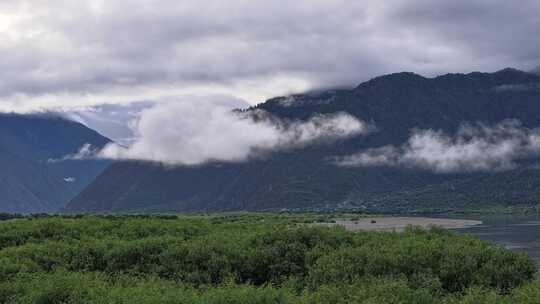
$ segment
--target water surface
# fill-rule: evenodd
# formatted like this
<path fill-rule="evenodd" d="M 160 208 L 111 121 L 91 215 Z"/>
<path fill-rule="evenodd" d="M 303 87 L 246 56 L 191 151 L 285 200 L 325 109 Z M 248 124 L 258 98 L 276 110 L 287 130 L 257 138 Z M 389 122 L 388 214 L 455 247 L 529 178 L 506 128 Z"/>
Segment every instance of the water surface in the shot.
<path fill-rule="evenodd" d="M 493 241 L 511 250 L 519 250 L 527 252 L 537 263 L 540 267 L 540 215 L 536 214 L 532 215 L 496 215 L 466 216 L 465 218 L 477 220 L 484 222 L 480 225 L 455 230 L 461 233 L 467 233 L 475 236 L 481 239 L 486 240 Z"/>

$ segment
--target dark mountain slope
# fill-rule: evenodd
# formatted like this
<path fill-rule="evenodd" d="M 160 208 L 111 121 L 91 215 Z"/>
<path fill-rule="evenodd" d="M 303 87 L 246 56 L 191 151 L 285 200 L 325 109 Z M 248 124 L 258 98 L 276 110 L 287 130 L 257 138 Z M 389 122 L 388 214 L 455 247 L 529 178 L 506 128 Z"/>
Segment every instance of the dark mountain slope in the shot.
<path fill-rule="evenodd" d="M 46 169 L 46 167 L 36 163 L 22 159 L 8 153 L 0 152 L 0 166 L 2 169 L 0 173 L 0 209 L 4 212 L 39 212 L 51 209 L 57 201 L 65 201 L 70 199 L 76 192 L 61 179 L 50 174 Z"/>
<path fill-rule="evenodd" d="M 171 169 L 158 164 L 133 162 L 118 162 L 113 164 L 108 168 L 82 192 L 77 196 L 76 200 L 85 200 L 85 211 L 92 212 L 101 212 L 105 210 L 125 210 L 142 212 L 147 211 L 202 210 L 211 209 L 208 203 L 214 201 L 231 181 L 238 177 L 238 172 L 236 166 L 225 165 L 221 166 L 189 167 Z M 72 209 L 74 205 L 68 205 L 68 210 Z"/>
<path fill-rule="evenodd" d="M 262 109 L 277 117 L 304 120 L 318 113 L 346 112 L 376 125 L 378 131 L 366 136 L 360 136 L 328 145 L 315 145 L 300 149 L 272 154 L 265 159 L 239 164 L 208 165 L 202 167 L 168 169 L 145 163 L 128 163 L 112 166 L 68 205 L 67 211 L 74 212 L 90 211 L 105 212 L 143 210 L 205 211 L 216 210 L 257 210 L 290 208 L 321 208 L 339 206 L 359 206 L 382 211 L 429 207 L 446 208 L 461 207 L 479 202 L 512 204 L 517 197 L 511 192 L 493 192 L 492 196 L 482 196 L 490 190 L 490 181 L 501 179 L 511 180 L 513 175 L 521 182 L 531 184 L 527 203 L 535 203 L 540 182 L 533 170 L 518 174 L 514 172 L 475 174 L 436 174 L 423 170 L 378 167 L 364 168 L 347 168 L 336 166 L 328 159 L 332 156 L 352 154 L 362 149 L 388 145 L 400 145 L 408 139 L 411 129 L 417 128 L 442 130 L 452 135 L 464 122 L 494 124 L 506 119 L 518 119 L 527 127 L 540 127 L 540 76 L 511 69 L 506 69 L 495 73 L 449 74 L 429 79 L 412 73 L 398 73 L 375 78 L 362 84 L 351 90 L 338 90 L 274 98 L 247 111 Z M 118 188 L 113 195 L 103 195 L 112 184 Z M 457 195 L 445 190 L 458 186 L 463 190 Z M 137 179 L 122 179 L 122 176 L 137 176 Z M 437 196 L 438 202 L 429 201 Z M 477 188 L 474 183 L 485 186 Z"/>
<path fill-rule="evenodd" d="M 111 141 L 81 124 L 49 115 L 30 115 L 0 114 L 0 165 L 2 169 L 0 173 L 0 211 L 26 213 L 58 211 L 72 198 L 105 169 L 109 162 L 92 160 L 77 161 L 73 160 L 62 160 L 66 155 L 75 154 L 84 144 L 90 144 L 95 147 L 101 147 Z"/>

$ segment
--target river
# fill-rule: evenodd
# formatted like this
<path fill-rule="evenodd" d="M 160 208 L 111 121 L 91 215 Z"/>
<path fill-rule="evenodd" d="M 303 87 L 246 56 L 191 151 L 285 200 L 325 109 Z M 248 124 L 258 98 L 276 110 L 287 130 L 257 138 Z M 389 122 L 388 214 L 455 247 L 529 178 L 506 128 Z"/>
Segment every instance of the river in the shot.
<path fill-rule="evenodd" d="M 537 263 L 540 268 L 540 215 L 536 214 L 534 215 L 496 215 L 466 216 L 467 219 L 479 220 L 484 222 L 480 225 L 464 228 L 454 229 L 460 233 L 465 233 L 473 235 L 481 239 L 486 240 L 493 241 L 511 250 L 519 250 L 527 252 Z"/>

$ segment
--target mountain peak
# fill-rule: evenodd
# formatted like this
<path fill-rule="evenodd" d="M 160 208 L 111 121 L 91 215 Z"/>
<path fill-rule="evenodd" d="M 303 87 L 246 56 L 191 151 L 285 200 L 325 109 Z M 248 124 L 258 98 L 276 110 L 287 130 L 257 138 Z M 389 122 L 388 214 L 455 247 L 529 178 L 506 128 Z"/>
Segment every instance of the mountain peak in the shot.
<path fill-rule="evenodd" d="M 404 72 L 400 72 L 388 74 L 380 76 L 374 78 L 367 82 L 391 81 L 413 81 L 424 80 L 428 79 L 421 75 L 420 75 L 413 72 L 402 71 Z"/>
<path fill-rule="evenodd" d="M 493 73 L 492 75 L 499 80 L 503 82 L 514 83 L 524 83 L 539 82 L 540 78 L 538 74 L 523 71 L 518 69 L 512 68 L 506 68 Z"/>
<path fill-rule="evenodd" d="M 386 90 L 390 86 L 397 86 L 399 87 L 404 86 L 409 86 L 420 83 L 424 83 L 428 79 L 418 74 L 411 72 L 398 72 L 376 77 L 368 81 L 362 83 L 357 86 L 353 91 L 357 91 L 365 89 L 372 90 Z"/>
<path fill-rule="evenodd" d="M 522 76 L 529 76 L 534 73 L 532 73 L 520 70 L 515 68 L 514 68 L 509 67 L 505 68 L 495 72 L 494 74 L 497 75 L 503 75 Z"/>
<path fill-rule="evenodd" d="M 515 68 L 509 67 L 505 67 L 507 68 L 504 68 L 494 73 L 526 73 L 523 71 Z"/>

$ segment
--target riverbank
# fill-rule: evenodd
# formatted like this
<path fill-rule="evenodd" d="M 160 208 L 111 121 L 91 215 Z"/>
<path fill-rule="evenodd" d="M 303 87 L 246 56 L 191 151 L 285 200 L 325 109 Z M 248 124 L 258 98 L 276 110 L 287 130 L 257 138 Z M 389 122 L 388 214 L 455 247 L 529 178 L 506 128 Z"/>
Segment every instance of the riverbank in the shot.
<path fill-rule="evenodd" d="M 363 217 L 355 219 L 336 219 L 335 222 L 329 223 L 321 223 L 318 225 L 332 226 L 339 225 L 344 227 L 350 231 L 403 231 L 408 226 L 418 226 L 426 228 L 432 226 L 441 227 L 447 229 L 451 229 L 466 228 L 482 224 L 483 221 L 462 219 L 434 218 L 424 217 L 390 217 Z"/>

